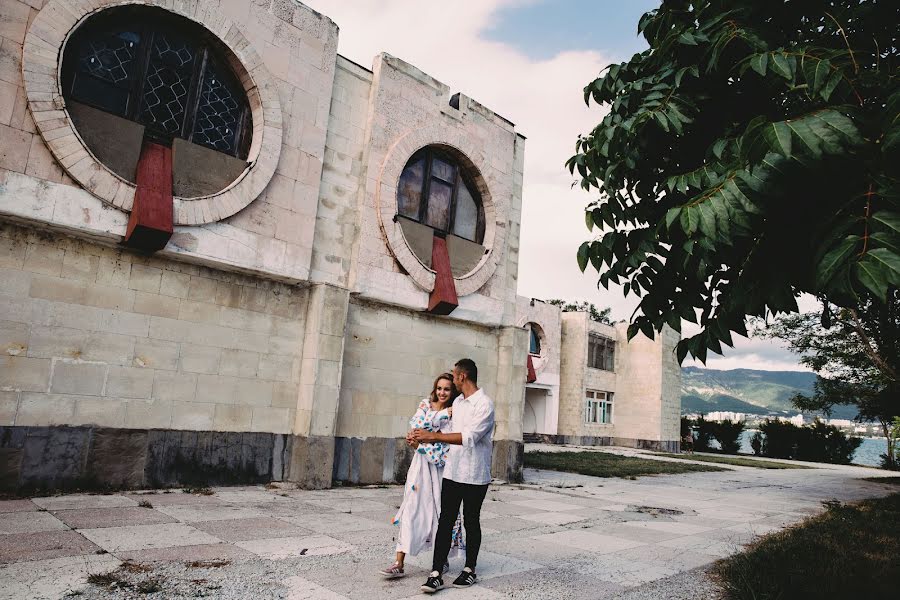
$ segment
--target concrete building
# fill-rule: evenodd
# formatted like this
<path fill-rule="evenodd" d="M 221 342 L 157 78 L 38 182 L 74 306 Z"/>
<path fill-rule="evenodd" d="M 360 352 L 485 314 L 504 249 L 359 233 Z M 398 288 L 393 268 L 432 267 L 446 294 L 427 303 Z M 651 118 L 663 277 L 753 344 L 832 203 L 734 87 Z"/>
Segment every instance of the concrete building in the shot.
<path fill-rule="evenodd" d="M 511 122 L 397 58 L 382 53 L 368 69 L 337 55 L 338 27 L 330 19 L 293 0 L 2 0 L 0 15 L 0 455 L 0 488 L 169 485 L 173 483 L 290 480 L 307 487 L 326 487 L 337 481 L 369 483 L 402 479 L 410 454 L 403 441 L 409 416 L 438 373 L 469 356 L 481 367 L 479 381 L 496 405 L 494 476 L 511 481 L 521 478 L 523 426 L 566 435 L 594 435 L 594 425 L 578 428 L 564 367 L 587 352 L 587 343 L 567 359 L 567 321 L 556 307 L 516 297 L 524 141 Z M 615 386 L 598 387 L 615 393 L 614 434 L 600 439 L 678 440 L 669 434 L 668 343 L 625 342 L 617 333 Z"/>

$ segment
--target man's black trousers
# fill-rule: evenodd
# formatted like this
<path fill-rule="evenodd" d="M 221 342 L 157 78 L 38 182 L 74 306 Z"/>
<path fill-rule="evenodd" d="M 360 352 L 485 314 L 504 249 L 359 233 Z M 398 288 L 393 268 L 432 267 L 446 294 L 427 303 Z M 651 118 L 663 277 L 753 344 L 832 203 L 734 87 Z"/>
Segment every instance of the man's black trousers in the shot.
<path fill-rule="evenodd" d="M 465 533 L 466 555 L 466 565 L 474 572 L 481 543 L 480 511 L 488 489 L 488 484 L 480 485 L 460 483 L 444 478 L 442 482 L 441 503 L 441 512 L 436 536 L 432 570 L 441 573 L 448 556 L 451 544 L 452 530 L 457 518 L 462 504 Z"/>

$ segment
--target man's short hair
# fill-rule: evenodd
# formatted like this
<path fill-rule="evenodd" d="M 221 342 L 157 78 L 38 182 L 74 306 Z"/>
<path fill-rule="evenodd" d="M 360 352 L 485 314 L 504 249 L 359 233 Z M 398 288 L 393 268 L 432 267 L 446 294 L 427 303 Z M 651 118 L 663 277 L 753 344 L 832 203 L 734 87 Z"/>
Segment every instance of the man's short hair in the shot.
<path fill-rule="evenodd" d="M 478 372 L 476 364 L 472 359 L 465 358 L 458 361 L 455 366 L 466 374 L 466 376 L 473 384 L 477 384 L 477 376 Z"/>

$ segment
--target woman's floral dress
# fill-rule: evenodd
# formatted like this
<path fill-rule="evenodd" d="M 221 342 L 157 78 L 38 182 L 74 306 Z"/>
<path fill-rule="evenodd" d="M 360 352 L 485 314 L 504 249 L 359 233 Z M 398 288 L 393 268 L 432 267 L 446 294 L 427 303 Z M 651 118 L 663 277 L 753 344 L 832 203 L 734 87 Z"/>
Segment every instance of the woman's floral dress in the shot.
<path fill-rule="evenodd" d="M 449 448 L 446 443 L 423 443 L 415 450 L 407 475 L 403 501 L 392 522 L 400 528 L 396 550 L 412 556 L 432 549 L 440 512 L 440 505 L 442 474 Z M 423 399 L 409 423 L 411 428 L 443 433 L 451 432 L 449 410 L 434 411 L 428 399 Z M 465 552 L 462 530 L 461 514 L 453 531 L 451 555 Z"/>

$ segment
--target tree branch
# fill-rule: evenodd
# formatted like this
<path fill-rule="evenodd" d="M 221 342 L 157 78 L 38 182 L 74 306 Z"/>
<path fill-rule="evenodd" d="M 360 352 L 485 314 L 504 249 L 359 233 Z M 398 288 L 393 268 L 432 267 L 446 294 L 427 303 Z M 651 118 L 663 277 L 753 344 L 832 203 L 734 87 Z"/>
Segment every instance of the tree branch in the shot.
<path fill-rule="evenodd" d="M 872 361 L 874 365 L 892 381 L 897 381 L 897 374 L 884 360 L 872 345 L 871 341 L 864 330 L 858 314 L 855 309 L 847 309 L 852 318 L 852 322 L 851 326 L 861 339 L 863 350 Z"/>

